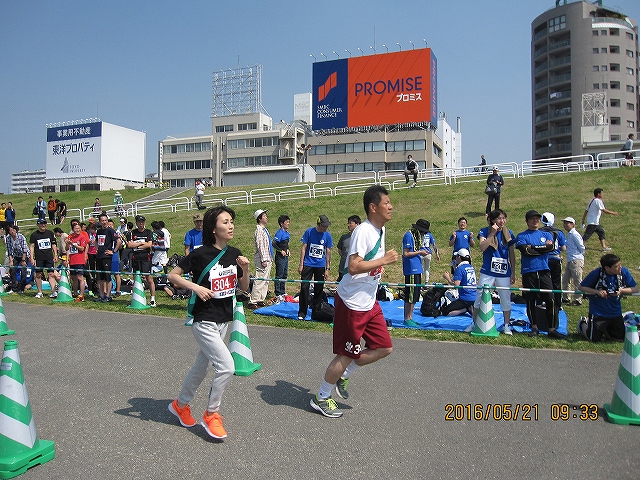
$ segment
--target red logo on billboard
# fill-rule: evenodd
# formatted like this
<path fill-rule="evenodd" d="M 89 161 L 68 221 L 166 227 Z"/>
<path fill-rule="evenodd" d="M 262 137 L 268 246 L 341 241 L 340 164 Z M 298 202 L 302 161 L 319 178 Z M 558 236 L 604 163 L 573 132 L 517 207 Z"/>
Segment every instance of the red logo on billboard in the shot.
<path fill-rule="evenodd" d="M 318 88 L 318 103 L 325 99 L 331 89 L 337 86 L 337 72 L 332 72 L 334 73 L 330 74 L 325 83 Z"/>

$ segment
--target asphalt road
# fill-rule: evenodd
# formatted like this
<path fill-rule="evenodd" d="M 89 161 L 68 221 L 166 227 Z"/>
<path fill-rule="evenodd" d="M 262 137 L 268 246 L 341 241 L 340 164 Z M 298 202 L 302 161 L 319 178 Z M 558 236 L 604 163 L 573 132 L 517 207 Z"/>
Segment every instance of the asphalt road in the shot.
<path fill-rule="evenodd" d="M 317 389 L 332 354 L 330 334 L 302 330 L 249 326 L 254 359 L 264 367 L 249 377 L 234 377 L 226 392 L 221 410 L 229 436 L 223 443 L 210 440 L 201 426 L 184 429 L 167 410 L 195 356 L 196 346 L 190 331 L 180 319 L 78 310 L 59 306 L 41 307 L 10 302 L 4 305 L 8 326 L 17 333 L 4 339 L 16 339 L 39 438 L 55 441 L 56 458 L 29 470 L 19 478 L 30 479 L 264 478 L 269 479 L 326 478 L 401 478 L 638 479 L 640 427 L 612 425 L 604 420 L 603 404 L 611 402 L 620 356 L 396 339 L 392 355 L 373 365 L 361 368 L 350 380 L 350 400 L 338 402 L 345 412 L 341 419 L 327 419 L 311 409 L 308 402 Z M 552 404 L 594 404 L 600 407 L 598 420 L 571 419 L 553 421 Z M 191 406 L 198 421 L 205 406 L 211 374 L 205 381 Z M 474 420 L 474 408 L 484 415 L 488 404 L 509 404 L 512 417 L 518 407 L 517 419 L 503 420 L 505 408 L 489 409 L 489 420 Z"/>

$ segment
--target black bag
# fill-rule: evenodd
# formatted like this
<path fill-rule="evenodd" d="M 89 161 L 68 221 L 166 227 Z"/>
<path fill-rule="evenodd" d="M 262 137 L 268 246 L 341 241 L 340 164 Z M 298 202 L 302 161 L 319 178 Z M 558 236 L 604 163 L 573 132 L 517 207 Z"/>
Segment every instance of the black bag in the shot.
<path fill-rule="evenodd" d="M 38 213 L 38 208 L 39 207 L 35 206 L 32 212 L 33 215 L 35 215 L 33 216 L 38 215 L 39 211 Z"/>
<path fill-rule="evenodd" d="M 334 320 L 335 309 L 334 306 L 323 300 L 318 307 L 312 309 L 311 318 L 313 320 L 321 322 L 332 323 Z"/>
<path fill-rule="evenodd" d="M 488 184 L 486 188 L 485 189 L 485 194 L 490 195 L 497 194 L 498 190 L 498 188 L 496 184 L 492 183 L 493 184 Z"/>
<path fill-rule="evenodd" d="M 431 287 L 422 293 L 422 303 L 420 309 L 421 315 L 428 317 L 437 317 L 441 315 L 440 306 L 442 297 L 447 290 L 443 287 Z"/>

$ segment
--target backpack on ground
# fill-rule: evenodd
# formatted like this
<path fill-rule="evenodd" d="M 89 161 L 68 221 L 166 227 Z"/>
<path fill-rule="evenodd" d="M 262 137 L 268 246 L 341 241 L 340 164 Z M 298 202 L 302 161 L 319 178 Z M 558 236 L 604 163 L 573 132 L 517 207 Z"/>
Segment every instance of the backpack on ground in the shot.
<path fill-rule="evenodd" d="M 447 290 L 443 287 L 428 287 L 422 294 L 422 303 L 420 309 L 421 315 L 428 317 L 437 317 L 441 315 L 440 307 L 442 302 L 441 300 Z"/>

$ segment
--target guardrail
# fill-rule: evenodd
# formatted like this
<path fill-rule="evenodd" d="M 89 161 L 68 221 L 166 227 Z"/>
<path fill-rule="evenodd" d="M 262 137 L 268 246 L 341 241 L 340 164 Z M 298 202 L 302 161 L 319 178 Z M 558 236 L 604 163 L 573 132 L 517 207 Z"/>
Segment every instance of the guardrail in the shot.
<path fill-rule="evenodd" d="M 217 192 L 204 195 L 203 204 L 208 205 L 223 204 L 228 206 L 278 202 L 292 199 L 315 198 L 359 193 L 371 185 L 379 184 L 390 190 L 408 189 L 413 182 L 406 183 L 403 170 L 388 170 L 376 172 L 356 172 L 340 173 L 335 181 L 293 184 L 279 187 L 256 188 L 249 191 L 241 190 L 229 192 Z M 419 172 L 417 188 L 435 185 L 446 185 L 470 182 L 484 183 L 494 166 L 498 167 L 501 175 L 513 178 L 536 175 L 545 175 L 596 170 L 619 167 L 624 164 L 624 152 L 614 151 L 597 154 L 595 159 L 592 155 L 583 155 L 562 157 L 541 161 L 528 160 L 521 163 L 509 162 L 482 166 L 478 165 L 451 169 L 423 170 Z M 115 212 L 116 205 L 101 206 L 101 210 L 106 209 L 108 214 L 131 217 L 139 213 L 158 213 L 191 210 L 195 207 L 195 197 L 180 197 L 161 200 L 144 200 L 122 205 L 123 212 Z M 94 206 L 81 209 L 68 209 L 67 218 L 79 218 L 82 222 L 94 213 Z M 19 219 L 20 227 L 35 227 L 37 218 Z M 640 157 L 640 149 L 636 149 L 631 151 Z"/>

